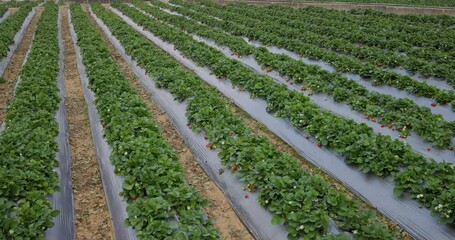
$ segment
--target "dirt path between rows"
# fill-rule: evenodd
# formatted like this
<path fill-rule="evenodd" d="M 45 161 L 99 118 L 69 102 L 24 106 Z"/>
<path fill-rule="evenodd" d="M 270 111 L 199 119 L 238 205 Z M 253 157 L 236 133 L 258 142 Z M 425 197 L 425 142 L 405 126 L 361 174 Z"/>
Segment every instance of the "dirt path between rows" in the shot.
<path fill-rule="evenodd" d="M 23 63 L 25 59 L 27 52 L 31 46 L 33 40 L 33 36 L 38 22 L 43 10 L 42 8 L 36 8 L 36 13 L 34 17 L 27 28 L 21 41 L 14 52 L 4 72 L 3 79 L 4 77 L 5 82 L 0 84 L 0 126 L 4 119 L 6 114 L 6 110 L 13 95 L 15 88 L 16 83 Z"/>
<path fill-rule="evenodd" d="M 254 239 L 242 222 L 232 209 L 226 197 L 223 193 L 204 171 L 195 159 L 192 153 L 174 127 L 165 112 L 161 110 L 157 104 L 149 95 L 127 63 L 117 51 L 107 38 L 103 31 L 98 26 L 93 18 L 91 18 L 92 22 L 96 27 L 99 33 L 102 34 L 104 41 L 109 48 L 111 54 L 124 73 L 131 85 L 137 92 L 148 106 L 152 116 L 162 130 L 162 133 L 167 141 L 169 141 L 180 157 L 179 161 L 183 165 L 185 172 L 185 177 L 191 185 L 197 189 L 210 203 L 204 210 L 210 218 L 214 219 L 215 225 L 221 232 L 222 239 L 247 240 Z"/>
<path fill-rule="evenodd" d="M 68 18 L 68 7 L 61 7 L 62 21 L 62 32 L 65 52 L 64 65 L 65 67 L 64 72 L 67 97 L 65 102 L 68 116 L 69 138 L 72 165 L 71 169 L 72 175 L 72 182 L 74 193 L 74 200 L 76 227 L 76 238 L 82 240 L 101 240 L 114 239 L 113 234 L 112 221 L 109 212 L 104 192 L 97 158 L 92 138 L 87 109 L 76 63 L 76 55 L 69 29 Z"/>

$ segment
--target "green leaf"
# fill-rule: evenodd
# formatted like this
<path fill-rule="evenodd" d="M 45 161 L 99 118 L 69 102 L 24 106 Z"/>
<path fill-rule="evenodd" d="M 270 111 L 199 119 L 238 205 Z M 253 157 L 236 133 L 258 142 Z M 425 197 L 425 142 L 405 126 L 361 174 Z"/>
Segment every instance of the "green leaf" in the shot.
<path fill-rule="evenodd" d="M 285 222 L 285 218 L 284 218 L 281 216 L 277 214 L 274 214 L 272 218 L 272 221 L 271 221 L 273 225 L 283 225 Z"/>
<path fill-rule="evenodd" d="M 403 189 L 395 188 L 394 188 L 393 192 L 394 196 L 399 197 L 403 194 L 404 190 Z"/>

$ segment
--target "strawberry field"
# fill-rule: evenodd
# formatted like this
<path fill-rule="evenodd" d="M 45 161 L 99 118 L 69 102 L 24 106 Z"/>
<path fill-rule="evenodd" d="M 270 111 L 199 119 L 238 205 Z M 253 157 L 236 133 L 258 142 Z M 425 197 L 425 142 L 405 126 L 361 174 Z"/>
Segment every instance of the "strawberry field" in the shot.
<path fill-rule="evenodd" d="M 189 2 L 181 0 L 159 0 L 87 4 L 39 2 L 0 3 L 0 75 L 0 213 L 0 239 L 345 239 L 454 239 L 455 233 L 455 17 L 433 15 L 397 15 L 362 9 L 343 11 L 311 7 L 296 9 L 277 5 L 257 6 L 240 3 L 220 4 L 209 1 Z"/>

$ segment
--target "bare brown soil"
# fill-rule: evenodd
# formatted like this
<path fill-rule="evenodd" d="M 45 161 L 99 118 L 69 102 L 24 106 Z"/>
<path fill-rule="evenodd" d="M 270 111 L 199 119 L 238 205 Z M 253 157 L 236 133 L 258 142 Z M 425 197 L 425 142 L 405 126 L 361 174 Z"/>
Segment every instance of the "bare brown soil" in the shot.
<path fill-rule="evenodd" d="M 0 83 L 0 124 L 4 121 L 6 109 L 10 101 L 13 96 L 13 94 L 19 73 L 26 56 L 27 52 L 31 46 L 32 40 L 33 42 L 33 37 L 37 24 L 42 13 L 43 9 L 37 7 L 36 13 L 34 17 L 26 30 L 22 39 L 11 58 L 4 72 L 3 78 L 6 82 Z"/>
<path fill-rule="evenodd" d="M 179 154 L 180 158 L 179 160 L 183 166 L 185 171 L 185 176 L 189 183 L 194 187 L 210 202 L 209 206 L 205 208 L 205 212 L 215 221 L 215 225 L 221 232 L 222 239 L 248 240 L 254 239 L 242 222 L 232 209 L 226 197 L 223 193 L 204 171 L 195 159 L 192 153 L 174 127 L 165 112 L 161 110 L 157 104 L 149 95 L 135 75 L 132 71 L 128 64 L 117 51 L 107 38 L 101 29 L 97 27 L 98 32 L 102 35 L 106 44 L 109 48 L 111 54 L 126 76 L 132 86 L 142 98 L 144 102 L 148 105 L 151 115 L 162 129 L 162 133 L 167 140 Z M 93 18 L 91 19 L 94 25 L 97 26 Z"/>
<path fill-rule="evenodd" d="M 72 181 L 74 193 L 74 200 L 76 224 L 76 233 L 77 239 L 86 240 L 101 240 L 114 239 L 112 226 L 112 222 L 107 205 L 95 150 L 85 101 L 76 63 L 76 56 L 69 30 L 67 7 L 61 7 L 62 19 L 62 32 L 65 52 L 64 65 L 65 67 L 64 72 L 67 95 L 66 101 L 66 108 L 68 116 L 69 140 L 72 160 Z"/>

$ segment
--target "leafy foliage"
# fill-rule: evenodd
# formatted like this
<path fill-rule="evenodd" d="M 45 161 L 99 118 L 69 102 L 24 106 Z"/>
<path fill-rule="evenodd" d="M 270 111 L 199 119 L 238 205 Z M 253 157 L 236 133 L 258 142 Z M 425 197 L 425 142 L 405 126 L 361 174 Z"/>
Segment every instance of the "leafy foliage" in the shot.
<path fill-rule="evenodd" d="M 370 79 L 374 85 L 389 85 L 420 97 L 425 97 L 436 100 L 439 104 L 452 104 L 452 110 L 455 110 L 455 91 L 451 90 L 449 91 L 440 89 L 434 86 L 429 85 L 425 82 L 418 81 L 408 76 L 402 75 L 377 66 L 373 63 L 364 61 L 360 59 L 341 53 L 330 50 L 334 47 L 327 49 L 323 47 L 315 45 L 320 38 L 315 36 L 311 41 L 292 38 L 283 35 L 277 28 L 282 29 L 286 27 L 282 26 L 279 27 L 275 26 L 270 27 L 271 23 L 266 25 L 258 23 L 256 19 L 248 18 L 239 13 L 234 13 L 218 10 L 217 8 L 202 6 L 185 2 L 178 0 L 171 0 L 172 3 L 177 3 L 188 8 L 223 19 L 223 24 L 216 26 L 236 36 L 248 37 L 249 39 L 256 40 L 266 45 L 272 45 L 283 48 L 312 59 L 321 60 L 330 63 L 338 72 L 343 73 L 347 72 L 357 74 L 366 79 Z M 300 32 L 308 32 L 301 30 L 293 30 Z M 416 65 L 416 69 L 421 68 Z M 455 75 L 448 74 L 452 77 Z"/>
<path fill-rule="evenodd" d="M 440 6 L 455 7 L 455 3 L 454 3 L 450 0 L 320 0 L 320 2 L 337 2 L 368 3 L 386 3 L 395 4 L 412 5 L 433 6 Z M 292 2 L 304 2 L 308 1 L 313 2 L 312 0 L 295 0 Z"/>
<path fill-rule="evenodd" d="M 3 22 L 0 25 L 0 57 L 4 57 L 8 54 L 9 47 L 14 41 L 14 37 L 21 27 L 24 21 L 32 9 L 33 5 L 31 4 L 26 4 L 19 9 L 16 13 L 9 17 Z"/>
<path fill-rule="evenodd" d="M 259 197 L 259 203 L 268 208 L 274 215 L 272 224 L 286 224 L 289 239 L 297 239 L 301 237 L 312 239 L 345 239 L 345 235 L 328 235 L 328 217 L 335 219 L 343 230 L 359 234 L 359 238 L 373 234 L 379 239 L 395 239 L 395 232 L 389 230 L 379 222 L 372 211 L 365 211 L 361 209 L 359 202 L 349 198 L 343 193 L 339 192 L 328 182 L 318 175 L 312 176 L 306 171 L 302 169 L 298 160 L 287 154 L 278 151 L 266 139 L 252 135 L 250 129 L 246 127 L 240 118 L 234 115 L 220 94 L 214 89 L 208 86 L 191 72 L 183 70 L 177 61 L 167 55 L 111 12 L 98 5 L 94 5 L 93 9 L 95 13 L 108 27 L 125 48 L 126 52 L 155 79 L 157 86 L 168 89 L 178 100 L 188 100 L 187 114 L 191 128 L 195 131 L 203 131 L 210 141 L 209 148 L 220 150 L 219 154 L 223 164 L 239 174 L 251 191 L 260 190 Z M 122 9 L 127 14 L 137 20 L 140 15 L 133 12 L 126 5 L 116 2 L 115 6 Z M 176 38 L 179 33 L 174 31 L 167 30 L 166 34 L 171 37 Z M 143 19 L 144 25 L 151 22 Z"/>
<path fill-rule="evenodd" d="M 340 11 L 320 11 L 316 8 L 310 8 L 319 14 L 316 21 L 315 16 L 308 16 L 311 11 L 301 11 L 304 15 L 284 9 L 285 14 L 279 9 L 260 8 L 245 4 L 223 6 L 207 2 L 204 11 L 209 11 L 215 9 L 224 13 L 222 17 L 247 26 L 257 28 L 269 33 L 317 46 L 340 54 L 352 56 L 362 61 L 381 67 L 395 68 L 400 67 L 405 69 L 412 73 L 419 73 L 425 76 L 431 76 L 443 79 L 455 87 L 454 53 L 446 52 L 446 48 L 440 49 L 424 47 L 418 43 L 413 44 L 408 41 L 409 35 L 391 39 L 383 36 L 377 36 L 377 32 L 391 32 L 391 26 L 383 24 L 383 22 L 391 23 L 391 19 L 396 19 L 395 15 L 382 17 L 368 15 L 368 11 L 351 11 L 355 14 L 347 14 Z M 433 24 L 415 23 L 411 25 L 399 20 L 392 23 L 393 27 L 398 23 L 405 26 L 404 31 L 411 31 L 415 29 L 414 25 L 421 26 L 426 26 L 426 31 L 412 34 L 414 38 L 423 38 L 430 39 L 434 37 L 428 37 L 428 29 L 437 35 L 441 35 L 441 31 L 454 32 L 449 28 L 440 27 Z M 360 16 L 363 22 L 352 20 L 351 15 Z M 241 22 L 234 16 L 242 16 Z M 374 40 L 378 44 L 371 44 Z M 449 33 L 442 36 L 448 37 Z M 347 16 L 347 19 L 340 16 Z"/>
<path fill-rule="evenodd" d="M 434 209 L 436 202 L 443 201 L 443 205 L 449 206 L 453 203 L 442 195 L 446 192 L 455 188 L 455 182 L 453 165 L 444 163 L 434 163 L 414 151 L 405 143 L 380 134 L 375 134 L 372 129 L 364 124 L 358 124 L 353 121 L 338 116 L 328 111 L 322 110 L 310 102 L 309 98 L 296 91 L 289 91 L 285 85 L 277 83 L 268 77 L 259 74 L 244 66 L 239 62 L 228 58 L 221 52 L 200 42 L 195 41 L 192 37 L 175 28 L 171 27 L 145 15 L 138 10 L 115 1 L 114 6 L 136 22 L 155 35 L 168 42 L 173 43 L 176 48 L 188 57 L 199 64 L 207 67 L 217 76 L 221 78 L 229 78 L 233 85 L 249 92 L 252 96 L 266 100 L 268 104 L 268 110 L 278 116 L 291 121 L 293 125 L 301 129 L 317 139 L 319 144 L 335 151 L 344 157 L 346 163 L 356 165 L 365 173 L 371 173 L 384 177 L 392 174 L 395 178 L 396 187 L 404 190 L 408 190 L 411 196 L 421 202 L 432 202 L 431 208 Z M 431 176 L 419 175 L 413 175 L 414 181 L 403 185 L 403 181 L 398 181 L 399 176 L 406 174 L 412 174 L 412 166 L 419 166 L 432 171 L 445 165 L 446 174 L 439 173 Z M 431 193 L 424 194 L 423 198 L 417 198 L 417 195 L 421 194 L 419 186 L 429 184 L 430 180 L 433 185 Z M 453 210 L 446 210 L 450 217 L 441 216 L 441 221 L 452 222 Z M 440 179 L 448 179 L 448 181 L 432 181 L 433 178 Z"/>
<path fill-rule="evenodd" d="M 57 139 L 58 127 L 54 114 L 60 101 L 58 94 L 57 77 L 59 70 L 58 60 L 59 56 L 57 18 L 58 9 L 57 5 L 49 3 L 45 7 L 37 26 L 30 53 L 20 73 L 20 81 L 16 89 L 15 95 L 7 111 L 5 123 L 5 129 L 0 136 L 0 188 L 0 239 L 43 239 L 45 230 L 53 226 L 53 217 L 59 213 L 52 208 L 46 196 L 58 190 L 58 177 L 54 169 L 59 163 L 55 160 L 58 149 Z M 20 14 L 28 14 L 29 9 Z"/>
<path fill-rule="evenodd" d="M 134 228 L 139 239 L 219 239 L 219 231 L 212 225 L 212 221 L 206 217 L 202 208 L 208 203 L 195 189 L 189 186 L 184 177 L 183 169 L 178 160 L 177 154 L 161 134 L 160 130 L 150 115 L 147 106 L 129 84 L 123 73 L 112 58 L 100 35 L 90 21 L 79 5 L 71 5 L 71 19 L 78 37 L 77 43 L 80 47 L 90 86 L 96 97 L 95 103 L 104 127 L 105 138 L 112 149 L 111 160 L 117 174 L 125 176 L 123 187 L 123 195 L 128 203 L 126 224 Z"/>
<path fill-rule="evenodd" d="M 452 129 L 448 122 L 440 115 L 434 115 L 429 108 L 419 106 L 409 99 L 398 99 L 388 95 L 372 92 L 357 82 L 346 78 L 337 73 L 331 73 L 314 65 L 309 65 L 299 60 L 294 59 L 284 54 L 272 54 L 265 48 L 254 47 L 243 40 L 225 33 L 218 29 L 213 29 L 205 25 L 199 24 L 195 19 L 214 27 L 224 24 L 223 21 L 214 19 L 206 15 L 182 8 L 176 7 L 157 1 L 152 1 L 156 5 L 169 8 L 179 13 L 193 17 L 195 20 L 167 13 L 140 1 L 134 1 L 135 4 L 148 13 L 159 19 L 187 32 L 213 40 L 220 45 L 227 46 L 240 55 L 254 54 L 255 59 L 262 64 L 269 70 L 273 69 L 296 83 L 304 84 L 303 88 L 333 96 L 335 100 L 351 105 L 353 109 L 359 111 L 373 121 L 391 126 L 400 131 L 402 137 L 406 137 L 413 131 L 417 133 L 424 139 L 441 148 L 451 148 Z"/>

